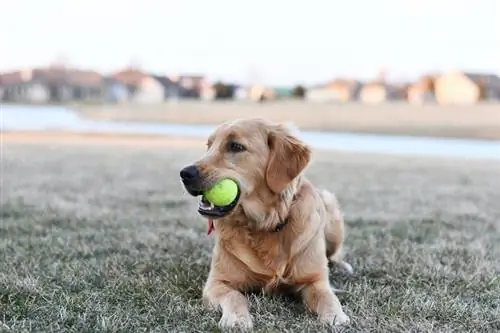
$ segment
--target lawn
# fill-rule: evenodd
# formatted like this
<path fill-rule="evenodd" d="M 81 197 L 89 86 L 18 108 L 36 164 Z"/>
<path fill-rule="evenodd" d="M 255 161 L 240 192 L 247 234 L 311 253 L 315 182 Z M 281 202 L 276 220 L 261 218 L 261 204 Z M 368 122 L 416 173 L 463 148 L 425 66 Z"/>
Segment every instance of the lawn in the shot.
<path fill-rule="evenodd" d="M 196 214 L 196 200 L 185 194 L 178 179 L 178 170 L 202 151 L 191 149 L 90 146 L 24 145 L 8 144 L 3 148 L 2 167 L 0 242 L 0 332 L 216 332 L 220 314 L 207 311 L 201 304 L 201 290 L 208 272 L 213 236 L 206 236 L 205 222 Z M 345 276 L 332 270 L 331 279 L 335 288 L 346 290 L 339 297 L 352 321 L 351 325 L 337 330 L 349 332 L 499 332 L 500 325 L 500 165 L 491 163 L 382 157 L 316 152 L 314 161 L 307 173 L 316 184 L 335 190 L 345 211 L 347 223 L 346 257 L 356 270 L 353 276 Z M 326 332 L 299 302 L 286 298 L 249 295 L 256 332 Z"/>

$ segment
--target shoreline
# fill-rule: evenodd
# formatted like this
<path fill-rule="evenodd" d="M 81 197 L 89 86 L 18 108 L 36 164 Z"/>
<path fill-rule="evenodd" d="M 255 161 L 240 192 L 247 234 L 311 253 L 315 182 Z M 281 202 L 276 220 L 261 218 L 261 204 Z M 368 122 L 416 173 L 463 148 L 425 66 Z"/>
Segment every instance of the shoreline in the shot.
<path fill-rule="evenodd" d="M 32 146 L 36 145 L 47 146 L 67 146 L 94 147 L 99 146 L 105 148 L 115 147 L 147 149 L 164 148 L 177 150 L 184 149 L 205 151 L 205 139 L 182 136 L 168 135 L 142 134 L 129 134 L 97 132 L 78 132 L 51 130 L 49 131 L 16 131 L 0 132 L 0 144 L 5 147 L 9 146 Z M 332 153 L 338 156 L 349 156 L 359 159 L 368 158 L 396 160 L 427 160 L 442 163 L 450 162 L 451 163 L 499 163 L 497 159 L 483 158 L 478 159 L 465 157 L 428 155 L 416 154 L 402 154 L 386 152 L 380 152 L 356 151 L 329 149 L 314 148 L 316 158 L 325 154 L 328 155 Z"/>
<path fill-rule="evenodd" d="M 136 105 L 132 104 L 93 106 L 72 105 L 68 106 L 84 118 L 97 121 L 102 121 L 164 123 L 190 125 L 216 125 L 228 120 L 247 117 L 264 118 L 279 122 L 292 122 L 304 131 L 350 133 L 357 134 L 394 135 L 424 137 L 500 141 L 500 104 L 489 104 L 469 106 L 442 107 L 433 105 L 417 106 L 396 103 L 383 105 L 339 104 L 322 104 L 291 102 L 270 103 L 266 104 L 205 103 L 182 102 L 177 104 L 167 103 L 155 105 Z"/>

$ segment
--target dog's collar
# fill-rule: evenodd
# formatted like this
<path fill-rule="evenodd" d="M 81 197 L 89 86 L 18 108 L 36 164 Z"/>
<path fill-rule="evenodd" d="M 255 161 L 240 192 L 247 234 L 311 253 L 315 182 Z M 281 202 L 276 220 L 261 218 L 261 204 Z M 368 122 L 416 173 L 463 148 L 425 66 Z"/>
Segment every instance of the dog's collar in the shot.
<path fill-rule="evenodd" d="M 284 219 L 280 217 L 280 221 L 279 223 L 272 232 L 275 233 L 279 232 L 284 229 L 284 227 L 288 224 L 289 220 L 289 216 L 288 216 Z M 296 201 L 296 195 L 294 195 L 292 199 L 292 202 Z"/>
<path fill-rule="evenodd" d="M 284 227 L 288 224 L 288 220 L 290 219 L 286 218 L 288 219 L 282 220 L 280 218 L 280 222 L 271 232 L 275 233 L 279 232 L 284 229 Z M 215 229 L 214 224 L 212 219 L 208 219 L 208 226 L 207 235 L 210 235 L 214 230 Z"/>
<path fill-rule="evenodd" d="M 280 221 L 276 227 L 272 230 L 270 231 L 273 233 L 277 233 L 283 230 L 286 225 L 287 225 L 289 221 L 289 217 L 282 219 L 280 216 Z M 215 230 L 214 223 L 212 219 L 208 219 L 208 228 L 207 235 L 209 235 Z M 296 200 L 296 196 L 294 194 L 293 201 L 295 201 Z"/>
<path fill-rule="evenodd" d="M 287 218 L 283 220 L 280 219 L 280 223 L 276 226 L 274 230 L 271 231 L 274 233 L 275 233 L 279 232 L 284 229 L 284 227 L 288 224 L 288 220 L 290 220 Z"/>

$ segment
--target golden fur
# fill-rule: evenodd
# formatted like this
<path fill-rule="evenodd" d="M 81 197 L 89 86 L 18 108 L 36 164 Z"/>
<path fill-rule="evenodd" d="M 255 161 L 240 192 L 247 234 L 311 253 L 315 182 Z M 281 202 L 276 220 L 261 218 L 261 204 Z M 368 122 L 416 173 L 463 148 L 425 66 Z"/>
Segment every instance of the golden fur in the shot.
<path fill-rule="evenodd" d="M 254 290 L 264 290 L 269 293 L 284 290 L 300 293 L 308 309 L 318 314 L 320 320 L 327 324 L 341 324 L 349 321 L 330 285 L 328 278 L 328 259 L 341 265 L 345 270 L 350 271 L 350 266 L 342 260 L 342 246 L 344 235 L 344 224 L 335 196 L 327 190 L 317 190 L 302 173 L 311 159 L 311 150 L 285 126 L 260 119 L 242 119 L 221 124 L 208 139 L 206 154 L 196 164 L 206 185 L 223 178 L 232 178 L 239 183 L 241 194 L 239 204 L 226 216 L 214 221 L 216 236 L 209 275 L 203 290 L 204 302 L 223 311 L 220 326 L 249 328 L 253 325 L 246 298 L 242 292 Z M 228 152 L 227 147 L 229 141 L 237 142 L 245 147 L 245 152 Z M 277 231 L 278 226 L 284 227 Z"/>

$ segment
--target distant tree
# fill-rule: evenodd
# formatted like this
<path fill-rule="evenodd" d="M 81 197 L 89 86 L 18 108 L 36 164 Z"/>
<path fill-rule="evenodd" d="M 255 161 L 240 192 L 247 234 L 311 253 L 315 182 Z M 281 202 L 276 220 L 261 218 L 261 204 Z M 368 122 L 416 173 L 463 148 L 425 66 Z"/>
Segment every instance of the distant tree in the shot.
<path fill-rule="evenodd" d="M 486 78 L 485 77 L 481 77 L 477 79 L 476 83 L 479 89 L 479 100 L 481 100 L 482 101 L 487 99 L 487 89 L 488 83 Z"/>
<path fill-rule="evenodd" d="M 426 75 L 422 77 L 421 81 L 423 84 L 426 91 L 431 92 L 433 93 L 435 90 L 435 77 L 431 75 Z"/>
<path fill-rule="evenodd" d="M 224 83 L 220 82 L 216 82 L 213 86 L 213 88 L 215 91 L 215 99 L 227 99 L 228 93 L 228 88 Z"/>
<path fill-rule="evenodd" d="M 235 94 L 235 89 L 234 85 L 224 83 L 219 81 L 220 82 L 216 82 L 213 86 L 213 88 L 215 92 L 215 99 L 233 99 Z"/>
<path fill-rule="evenodd" d="M 296 85 L 292 91 L 292 97 L 300 99 L 304 99 L 306 94 L 306 88 L 301 85 Z"/>

